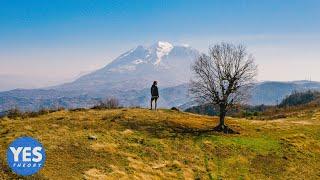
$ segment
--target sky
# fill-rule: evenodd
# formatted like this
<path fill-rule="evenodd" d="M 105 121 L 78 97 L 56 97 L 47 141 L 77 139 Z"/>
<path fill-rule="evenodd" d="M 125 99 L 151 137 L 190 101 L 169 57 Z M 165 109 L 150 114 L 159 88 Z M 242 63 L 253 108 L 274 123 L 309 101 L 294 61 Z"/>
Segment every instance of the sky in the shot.
<path fill-rule="evenodd" d="M 12 88 L 30 88 L 54 85 L 73 80 L 81 75 L 103 67 L 121 54 L 138 45 L 150 45 L 157 41 L 167 41 L 173 44 L 188 44 L 206 54 L 210 45 L 220 42 L 242 43 L 248 47 L 249 52 L 253 54 L 259 67 L 258 81 L 269 80 L 285 81 L 310 79 L 320 82 L 320 1 L 316 0 L 152 0 L 116 0 L 112 1 L 104 0 L 30 0 L 26 1 L 16 0 L 0 0 L 0 90 L 6 90 Z"/>

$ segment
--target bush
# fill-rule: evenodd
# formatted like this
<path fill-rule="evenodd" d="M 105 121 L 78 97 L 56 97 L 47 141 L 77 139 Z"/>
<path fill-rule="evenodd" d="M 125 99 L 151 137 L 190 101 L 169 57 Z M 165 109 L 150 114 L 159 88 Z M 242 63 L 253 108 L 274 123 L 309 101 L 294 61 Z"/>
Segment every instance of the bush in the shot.
<path fill-rule="evenodd" d="M 119 103 L 118 99 L 114 98 L 108 98 L 104 100 L 101 100 L 98 104 L 93 107 L 93 109 L 114 109 L 119 108 Z"/>
<path fill-rule="evenodd" d="M 73 109 L 70 109 L 71 112 L 86 111 L 88 109 L 85 108 L 77 108 Z"/>
<path fill-rule="evenodd" d="M 272 115 L 271 119 L 282 119 L 287 118 L 287 115 L 283 114 L 278 114 L 273 116 Z"/>
<path fill-rule="evenodd" d="M 22 112 L 17 108 L 13 108 L 15 109 L 11 109 L 6 112 L 6 116 L 11 119 L 15 119 L 19 117 L 22 117 L 23 116 L 23 112 Z"/>
<path fill-rule="evenodd" d="M 39 111 L 31 112 L 26 112 L 22 115 L 25 117 L 31 117 L 29 118 L 37 117 L 41 115 L 45 115 L 51 113 L 49 112 L 53 112 L 56 110 L 41 109 Z"/>

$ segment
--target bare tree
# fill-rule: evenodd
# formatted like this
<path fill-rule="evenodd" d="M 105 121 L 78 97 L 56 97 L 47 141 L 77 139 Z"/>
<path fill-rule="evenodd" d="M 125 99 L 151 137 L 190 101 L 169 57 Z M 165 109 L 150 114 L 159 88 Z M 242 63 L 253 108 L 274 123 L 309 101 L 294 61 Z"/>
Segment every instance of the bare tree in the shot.
<path fill-rule="evenodd" d="M 246 48 L 242 45 L 236 45 L 228 43 L 219 43 L 221 44 L 216 44 L 209 49 L 209 55 L 203 54 L 200 56 L 192 66 L 194 74 L 189 91 L 196 99 L 202 103 L 208 103 L 219 107 L 220 124 L 213 129 L 217 131 L 222 131 L 226 133 L 233 132 L 232 130 L 225 125 L 225 117 L 228 110 L 238 104 L 244 101 L 247 97 L 249 88 L 252 86 L 257 73 L 257 66 L 255 65 L 253 56 L 248 53 Z"/>

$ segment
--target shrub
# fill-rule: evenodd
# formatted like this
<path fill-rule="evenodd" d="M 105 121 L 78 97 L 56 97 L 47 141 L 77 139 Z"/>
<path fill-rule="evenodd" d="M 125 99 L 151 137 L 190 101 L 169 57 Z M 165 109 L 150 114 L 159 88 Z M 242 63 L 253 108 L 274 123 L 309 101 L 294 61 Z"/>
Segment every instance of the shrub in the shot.
<path fill-rule="evenodd" d="M 43 108 L 43 109 L 38 110 L 40 111 L 26 112 L 23 114 L 23 117 L 32 117 L 30 118 L 34 117 L 37 117 L 41 115 L 45 115 L 50 113 L 54 111 L 55 110 L 50 110 Z"/>
<path fill-rule="evenodd" d="M 73 109 L 70 109 L 71 112 L 86 111 L 88 109 L 85 108 L 77 108 Z"/>
<path fill-rule="evenodd" d="M 6 116 L 11 119 L 15 119 L 19 117 L 22 117 L 23 116 L 23 112 L 22 112 L 17 108 L 13 108 L 15 109 L 11 109 L 6 112 Z"/>
<path fill-rule="evenodd" d="M 93 109 L 114 109 L 119 108 L 119 103 L 118 99 L 114 98 L 108 98 L 104 100 L 101 100 L 98 104 L 93 107 Z"/>

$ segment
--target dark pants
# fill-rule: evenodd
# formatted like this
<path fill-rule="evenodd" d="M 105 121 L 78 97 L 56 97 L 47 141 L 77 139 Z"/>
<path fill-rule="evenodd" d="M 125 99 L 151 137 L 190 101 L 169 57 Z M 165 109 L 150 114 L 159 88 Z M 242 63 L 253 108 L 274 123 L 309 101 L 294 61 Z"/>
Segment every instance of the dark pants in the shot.
<path fill-rule="evenodd" d="M 152 108 L 152 102 L 155 101 L 155 109 L 157 109 L 157 100 L 159 96 L 153 96 L 152 95 L 150 104 L 151 106 L 151 110 Z"/>

